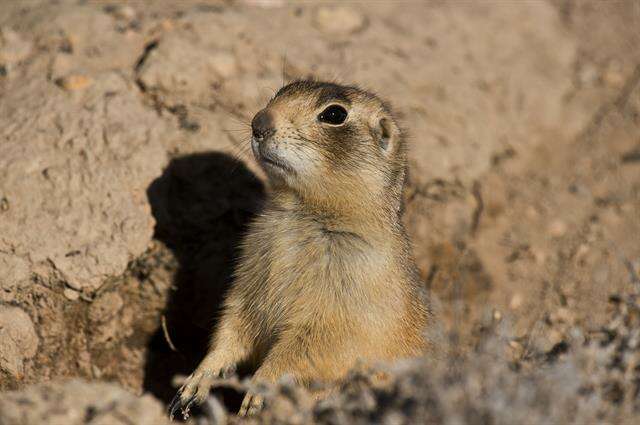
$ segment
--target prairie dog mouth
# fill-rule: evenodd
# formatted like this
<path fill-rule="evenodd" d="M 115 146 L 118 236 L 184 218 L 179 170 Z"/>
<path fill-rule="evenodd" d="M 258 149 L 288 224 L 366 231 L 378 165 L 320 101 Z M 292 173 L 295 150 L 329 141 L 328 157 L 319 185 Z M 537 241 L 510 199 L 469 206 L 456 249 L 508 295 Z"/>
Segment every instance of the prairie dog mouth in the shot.
<path fill-rule="evenodd" d="M 260 143 L 253 137 L 251 143 L 254 155 L 257 161 L 262 164 L 271 169 L 275 168 L 291 173 L 295 172 L 286 162 L 279 158 L 268 150 L 265 145 Z"/>

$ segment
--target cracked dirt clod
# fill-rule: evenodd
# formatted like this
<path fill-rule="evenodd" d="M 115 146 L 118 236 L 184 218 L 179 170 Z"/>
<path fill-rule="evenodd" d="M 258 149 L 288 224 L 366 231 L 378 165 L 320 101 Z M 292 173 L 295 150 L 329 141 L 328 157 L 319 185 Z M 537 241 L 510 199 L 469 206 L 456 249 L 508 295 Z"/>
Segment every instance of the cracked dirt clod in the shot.
<path fill-rule="evenodd" d="M 0 425 L 11 425 L 54 424 L 77 425 L 87 424 L 98 425 L 155 425 L 170 424 L 159 402 L 148 395 L 139 397 L 127 392 L 116 385 L 108 383 L 90 383 L 80 380 L 70 380 L 65 382 L 49 383 L 29 387 L 21 391 L 4 393 L 0 400 Z M 30 409 L 24 409 L 23 405 L 28 405 Z"/>
<path fill-rule="evenodd" d="M 36 353 L 38 345 L 38 339 L 31 319 L 21 308 L 0 305 L 0 370 L 4 370 L 17 379 L 23 379 L 23 369 L 24 361 L 33 357 Z"/>
<path fill-rule="evenodd" d="M 70 98 L 53 85 L 35 80 L 7 92 L 3 100 L 7 107 L 0 117 L 0 136 L 5 140 L 0 146 L 0 192 L 12 200 L 12 208 L 4 212 L 0 225 L 0 250 L 29 263 L 32 269 L 36 265 L 49 265 L 49 271 L 40 266 L 37 271 L 47 273 L 41 277 L 47 281 L 55 270 L 72 289 L 92 291 L 99 287 L 107 277 L 120 275 L 129 263 L 146 249 L 151 239 L 154 224 L 146 199 L 145 190 L 154 177 L 158 175 L 166 159 L 163 143 L 165 125 L 154 113 L 143 106 L 132 85 L 115 72 L 95 75 L 93 85 L 86 87 L 79 98 Z"/>
<path fill-rule="evenodd" d="M 236 57 L 230 53 L 200 45 L 180 34 L 171 34 L 151 47 L 137 68 L 139 82 L 143 85 L 145 89 L 158 98 L 165 107 L 172 108 L 181 105 L 190 100 L 208 99 L 211 85 L 220 85 L 222 79 L 231 77 L 237 70 Z M 183 66 L 189 64 L 188 68 Z"/>

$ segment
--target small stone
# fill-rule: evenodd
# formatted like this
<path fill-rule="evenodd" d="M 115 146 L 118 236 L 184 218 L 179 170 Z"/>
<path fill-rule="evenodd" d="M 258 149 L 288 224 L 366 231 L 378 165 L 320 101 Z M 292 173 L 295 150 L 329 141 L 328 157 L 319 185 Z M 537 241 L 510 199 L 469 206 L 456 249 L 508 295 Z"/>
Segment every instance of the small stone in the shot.
<path fill-rule="evenodd" d="M 63 292 L 64 296 L 68 299 L 72 301 L 79 299 L 80 295 L 81 294 L 77 291 L 71 288 L 65 288 Z"/>
<path fill-rule="evenodd" d="M 93 84 L 93 80 L 83 75 L 71 75 L 64 77 L 56 81 L 58 85 L 66 90 L 71 91 L 82 90 L 88 87 Z"/>
<path fill-rule="evenodd" d="M 136 12 L 134 8 L 130 6 L 126 5 L 121 5 L 117 7 L 116 7 L 113 13 L 115 17 L 121 19 L 129 21 L 134 19 L 136 16 Z"/>
<path fill-rule="evenodd" d="M 561 237 L 565 234 L 567 230 L 567 226 L 565 222 L 559 219 L 557 219 L 552 222 L 549 226 L 548 231 L 551 236 L 555 238 L 557 238 Z"/>
<path fill-rule="evenodd" d="M 352 8 L 348 7 L 330 7 L 326 6 L 318 9 L 315 19 L 316 26 L 323 32 L 330 34 L 335 34 L 346 35 L 351 34 L 360 30 L 365 26 L 365 17 Z"/>
<path fill-rule="evenodd" d="M 521 294 L 517 293 L 512 296 L 512 297 L 509 304 L 509 308 L 513 310 L 517 310 L 521 306 L 523 302 L 523 298 Z"/>
<path fill-rule="evenodd" d="M 549 331 L 548 338 L 550 345 L 553 346 L 560 343 L 564 341 L 564 337 L 563 333 L 562 333 L 557 330 L 553 329 Z"/>
<path fill-rule="evenodd" d="M 522 344 L 517 341 L 513 340 L 510 340 L 508 344 L 512 351 L 512 353 L 515 358 L 521 358 L 524 352 L 524 348 Z"/>
<path fill-rule="evenodd" d="M 498 310 L 497 309 L 493 311 L 493 316 L 494 320 L 499 321 L 500 321 L 502 317 L 502 313 Z"/>
<path fill-rule="evenodd" d="M 102 377 L 103 373 L 101 369 L 96 365 L 95 364 L 91 366 L 93 377 L 97 378 L 98 379 Z"/>
<path fill-rule="evenodd" d="M 281 7 L 285 5 L 285 0 L 244 0 L 244 3 L 251 6 L 255 6 L 265 8 L 276 8 Z"/>
<path fill-rule="evenodd" d="M 525 213 L 527 217 L 528 218 L 532 220 L 537 219 L 539 216 L 540 215 L 536 208 L 532 206 L 528 206 L 525 212 Z"/>
<path fill-rule="evenodd" d="M 174 29 L 175 27 L 174 22 L 168 19 L 164 19 L 160 24 L 160 26 L 161 30 L 166 31 L 170 31 Z"/>

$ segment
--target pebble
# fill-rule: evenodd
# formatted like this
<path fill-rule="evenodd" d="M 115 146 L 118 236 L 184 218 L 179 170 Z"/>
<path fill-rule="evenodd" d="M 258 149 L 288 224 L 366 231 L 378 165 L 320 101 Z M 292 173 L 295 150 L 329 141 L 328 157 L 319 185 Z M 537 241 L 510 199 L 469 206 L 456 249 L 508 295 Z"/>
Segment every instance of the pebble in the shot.
<path fill-rule="evenodd" d="M 314 19 L 319 30 L 329 34 L 337 34 L 346 35 L 351 34 L 364 28 L 365 24 L 365 17 L 357 11 L 349 7 L 327 7 L 319 8 Z"/>
<path fill-rule="evenodd" d="M 499 310 L 495 309 L 493 312 L 493 317 L 495 321 L 500 321 L 502 318 L 502 314 Z"/>
<path fill-rule="evenodd" d="M 83 75 L 75 74 L 61 78 L 57 81 L 58 85 L 68 91 L 73 91 L 82 90 L 88 87 L 93 84 L 93 80 Z"/>
<path fill-rule="evenodd" d="M 265 8 L 277 8 L 285 6 L 286 3 L 285 0 L 244 0 L 243 2 L 248 5 L 253 6 L 255 6 Z"/>
<path fill-rule="evenodd" d="M 80 295 L 81 294 L 77 291 L 71 288 L 65 288 L 63 292 L 64 296 L 68 299 L 72 301 L 79 299 Z"/>
<path fill-rule="evenodd" d="M 513 340 L 512 340 L 508 342 L 509 346 L 513 351 L 513 354 L 516 358 L 521 357 L 524 352 L 524 348 L 522 344 L 517 341 Z"/>
<path fill-rule="evenodd" d="M 95 364 L 91 366 L 91 367 L 93 375 L 96 379 L 100 379 L 102 377 L 103 373 L 101 369 L 96 365 Z"/>
<path fill-rule="evenodd" d="M 114 16 L 117 18 L 129 21 L 134 19 L 136 16 L 136 12 L 134 8 L 130 6 L 125 5 L 121 5 L 121 6 L 116 7 L 114 11 Z"/>
<path fill-rule="evenodd" d="M 567 230 L 567 226 L 565 222 L 559 219 L 552 221 L 549 226 L 548 231 L 549 233 L 552 237 L 557 238 L 561 237 L 565 234 Z"/>
<path fill-rule="evenodd" d="M 523 298 L 521 294 L 517 293 L 512 296 L 512 297 L 509 304 L 509 308 L 513 310 L 517 310 L 521 306 L 523 302 Z"/>

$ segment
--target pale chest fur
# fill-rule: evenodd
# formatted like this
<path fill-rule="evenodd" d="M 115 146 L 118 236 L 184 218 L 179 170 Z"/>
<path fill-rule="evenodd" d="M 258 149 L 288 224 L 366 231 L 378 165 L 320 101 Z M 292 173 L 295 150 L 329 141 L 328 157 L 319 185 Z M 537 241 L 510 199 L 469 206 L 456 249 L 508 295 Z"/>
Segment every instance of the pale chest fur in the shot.
<path fill-rule="evenodd" d="M 382 244 L 373 244 L 351 233 L 326 231 L 316 222 L 289 218 L 284 216 L 275 221 L 272 217 L 258 219 L 245 242 L 245 256 L 239 267 L 235 290 L 242 300 L 253 326 L 259 330 L 258 335 L 272 335 L 292 327 L 301 327 L 321 331 L 325 328 L 335 334 L 341 333 L 354 335 L 366 331 L 370 339 L 372 330 L 383 332 L 406 307 L 407 297 L 405 289 L 398 281 L 403 277 L 390 252 L 394 248 L 392 240 Z"/>

